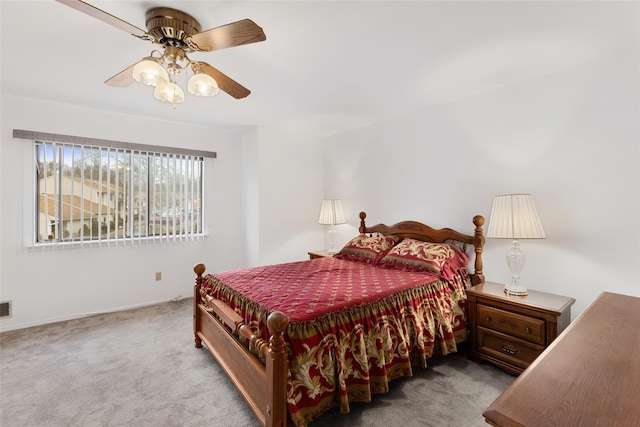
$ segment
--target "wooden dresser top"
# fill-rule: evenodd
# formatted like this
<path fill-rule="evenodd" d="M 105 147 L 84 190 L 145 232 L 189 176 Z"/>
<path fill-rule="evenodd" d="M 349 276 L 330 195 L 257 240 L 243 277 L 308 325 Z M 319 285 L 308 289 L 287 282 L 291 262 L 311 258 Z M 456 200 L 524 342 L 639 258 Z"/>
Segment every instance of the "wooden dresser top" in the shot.
<path fill-rule="evenodd" d="M 499 426 L 617 426 L 640 425 L 640 298 L 604 292 L 513 382 L 489 407 L 483 414 L 489 423 Z"/>

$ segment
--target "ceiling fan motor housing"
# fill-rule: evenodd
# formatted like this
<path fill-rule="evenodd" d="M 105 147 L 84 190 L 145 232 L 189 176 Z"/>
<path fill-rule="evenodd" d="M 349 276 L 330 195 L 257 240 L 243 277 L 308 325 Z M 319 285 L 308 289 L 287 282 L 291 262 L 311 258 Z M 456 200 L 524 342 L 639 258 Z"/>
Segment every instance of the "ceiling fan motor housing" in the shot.
<path fill-rule="evenodd" d="M 190 15 L 175 9 L 163 7 L 156 7 L 147 11 L 146 16 L 146 25 L 148 33 L 154 37 L 158 43 L 167 46 L 175 46 L 187 50 L 191 50 L 185 41 L 186 38 L 201 31 L 201 27 L 197 20 Z"/>

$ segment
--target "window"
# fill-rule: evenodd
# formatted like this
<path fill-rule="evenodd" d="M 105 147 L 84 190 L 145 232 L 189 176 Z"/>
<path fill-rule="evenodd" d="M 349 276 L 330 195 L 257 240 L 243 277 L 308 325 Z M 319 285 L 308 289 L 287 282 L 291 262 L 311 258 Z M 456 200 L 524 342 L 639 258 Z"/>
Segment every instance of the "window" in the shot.
<path fill-rule="evenodd" d="M 203 213 L 203 179 L 204 157 L 199 152 L 179 149 L 174 153 L 164 147 L 162 152 L 148 150 L 162 148 L 123 143 L 102 145 L 35 139 L 36 180 L 35 243 L 108 242 L 133 241 L 147 239 L 190 239 L 202 235 Z M 56 136 L 56 140 L 75 139 L 85 142 L 111 142 L 84 138 Z M 211 157 L 215 157 L 215 153 L 207 153 Z"/>

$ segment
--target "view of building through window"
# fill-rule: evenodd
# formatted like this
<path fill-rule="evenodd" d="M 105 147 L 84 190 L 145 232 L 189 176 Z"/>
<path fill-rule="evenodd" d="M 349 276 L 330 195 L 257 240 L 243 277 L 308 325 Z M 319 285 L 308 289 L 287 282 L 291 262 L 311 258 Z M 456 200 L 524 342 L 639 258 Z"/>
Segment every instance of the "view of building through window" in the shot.
<path fill-rule="evenodd" d="M 140 238 L 158 236 L 191 236 L 202 233 L 202 185 L 203 157 L 144 152 L 132 150 L 36 141 L 37 179 L 37 242 L 54 242 Z"/>

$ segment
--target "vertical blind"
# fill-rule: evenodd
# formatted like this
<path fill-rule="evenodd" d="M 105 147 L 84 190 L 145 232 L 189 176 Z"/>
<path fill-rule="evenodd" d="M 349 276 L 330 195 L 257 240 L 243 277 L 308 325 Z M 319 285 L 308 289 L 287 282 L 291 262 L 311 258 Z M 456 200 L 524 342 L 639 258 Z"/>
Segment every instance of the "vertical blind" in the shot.
<path fill-rule="evenodd" d="M 203 175 L 204 158 L 199 155 L 147 151 L 120 147 L 108 147 L 73 143 L 36 140 L 37 197 L 36 202 L 36 243 L 94 242 L 115 244 L 153 239 L 160 240 L 191 240 L 202 236 L 203 212 Z"/>

